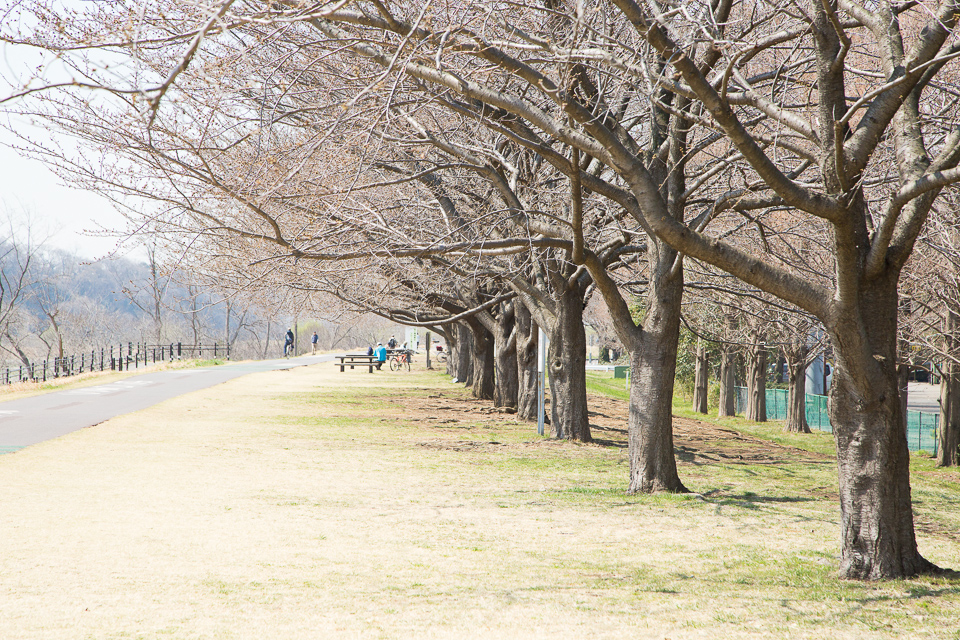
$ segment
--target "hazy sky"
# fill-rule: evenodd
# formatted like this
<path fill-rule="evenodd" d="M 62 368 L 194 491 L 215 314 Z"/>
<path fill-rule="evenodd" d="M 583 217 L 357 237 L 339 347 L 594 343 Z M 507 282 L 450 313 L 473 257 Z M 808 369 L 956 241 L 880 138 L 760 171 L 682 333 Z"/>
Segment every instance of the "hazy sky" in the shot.
<path fill-rule="evenodd" d="M 125 220 L 109 201 L 94 193 L 68 188 L 48 169 L 40 162 L 23 157 L 18 152 L 3 145 L 12 141 L 9 135 L 0 129 L 0 206 L 7 210 L 28 212 L 39 234 L 52 233 L 48 244 L 72 251 L 86 258 L 99 258 L 111 252 L 117 245 L 117 239 L 89 235 L 84 231 L 96 231 L 104 228 L 121 229 L 125 227 Z"/>
<path fill-rule="evenodd" d="M 111 202 L 94 193 L 67 188 L 58 177 L 41 162 L 29 159 L 8 146 L 17 143 L 16 137 L 0 126 L 0 207 L 15 212 L 28 211 L 39 235 L 45 232 L 52 234 L 48 244 L 72 251 L 86 258 L 97 258 L 107 255 L 117 247 L 116 238 L 98 237 L 84 232 L 106 229 L 125 229 L 125 220 Z M 24 73 L 39 62 L 39 58 L 28 49 L 0 44 L 0 97 L 6 97 L 12 90 L 6 79 L 24 78 Z M 0 104 L 0 118 L 7 119 Z"/>

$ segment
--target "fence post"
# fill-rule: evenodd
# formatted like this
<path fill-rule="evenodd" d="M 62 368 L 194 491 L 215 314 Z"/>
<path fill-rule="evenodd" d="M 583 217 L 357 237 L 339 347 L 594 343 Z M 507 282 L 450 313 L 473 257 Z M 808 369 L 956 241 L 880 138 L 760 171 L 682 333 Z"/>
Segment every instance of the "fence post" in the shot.
<path fill-rule="evenodd" d="M 178 341 L 177 346 L 177 354 L 178 358 L 182 358 L 182 343 Z"/>
<path fill-rule="evenodd" d="M 217 344 L 218 344 L 215 340 L 213 347 L 213 357 L 216 358 L 217 356 Z"/>

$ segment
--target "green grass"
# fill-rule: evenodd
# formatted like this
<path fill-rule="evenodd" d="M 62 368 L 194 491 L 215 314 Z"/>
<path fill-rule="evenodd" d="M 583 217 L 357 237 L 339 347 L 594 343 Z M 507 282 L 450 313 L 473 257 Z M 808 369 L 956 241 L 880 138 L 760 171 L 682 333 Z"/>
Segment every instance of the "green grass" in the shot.
<path fill-rule="evenodd" d="M 629 392 L 626 387 L 626 379 L 614 379 L 612 372 L 600 372 L 588 371 L 586 375 L 586 386 L 588 392 L 599 393 L 612 397 L 624 400 L 629 399 Z"/>
<path fill-rule="evenodd" d="M 383 465 L 391 469 L 402 460 L 414 460 L 421 472 L 451 476 L 463 504 L 492 506 L 505 517 L 542 519 L 547 530 L 555 526 L 571 537 L 569 551 L 546 542 L 528 557 L 540 564 L 534 584 L 518 579 L 516 593 L 564 594 L 586 588 L 592 595 L 577 602 L 577 610 L 611 616 L 642 614 L 673 624 L 679 638 L 689 629 L 736 637 L 960 637 L 953 609 L 960 606 L 960 580 L 935 577 L 877 583 L 838 580 L 839 524 L 833 442 L 830 434 L 786 434 L 779 423 L 755 424 L 740 418 L 718 419 L 693 413 L 681 399 L 674 404 L 677 416 L 714 424 L 799 451 L 796 460 L 785 458 L 776 464 L 692 463 L 679 456 L 681 479 L 695 494 L 626 495 L 628 456 L 622 447 L 561 443 L 538 437 L 530 424 L 488 420 L 482 415 L 439 414 L 433 420 L 404 408 L 404 401 L 438 396 L 467 399 L 470 393 L 439 374 L 425 373 L 406 377 L 382 376 L 369 386 L 283 396 L 293 405 L 310 408 L 311 416 L 275 417 L 276 426 L 319 438 L 349 432 L 354 447 L 373 437 Z M 423 543 L 445 556 L 461 554 L 477 576 L 497 574 L 504 563 L 501 537 L 475 523 L 462 530 L 445 522 Z M 948 532 L 960 529 L 960 487 L 955 476 L 939 475 L 930 458 L 914 457 L 915 473 L 932 475 L 914 478 L 914 495 L 918 517 Z M 589 372 L 587 390 L 626 400 L 625 380 Z M 922 533 L 941 557 L 960 559 L 952 534 Z M 417 592 L 447 593 L 452 590 L 419 575 Z M 637 531 L 620 537 L 614 532 L 639 522 Z M 401 599 L 410 587 L 395 587 L 390 600 Z M 459 536 L 453 545 L 444 536 Z M 475 588 L 483 593 L 483 577 Z"/>

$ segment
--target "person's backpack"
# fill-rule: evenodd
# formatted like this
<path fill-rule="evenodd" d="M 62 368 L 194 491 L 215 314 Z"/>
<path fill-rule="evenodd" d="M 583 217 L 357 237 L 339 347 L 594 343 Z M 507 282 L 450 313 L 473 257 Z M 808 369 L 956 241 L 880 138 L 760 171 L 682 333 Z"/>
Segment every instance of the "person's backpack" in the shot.
<path fill-rule="evenodd" d="M 373 356 L 374 354 L 374 348 L 371 346 L 369 346 L 367 352 L 367 356 Z"/>
<path fill-rule="evenodd" d="M 392 337 L 388 342 L 388 346 L 390 349 L 394 349 L 395 348 L 397 343 L 396 342 Z"/>

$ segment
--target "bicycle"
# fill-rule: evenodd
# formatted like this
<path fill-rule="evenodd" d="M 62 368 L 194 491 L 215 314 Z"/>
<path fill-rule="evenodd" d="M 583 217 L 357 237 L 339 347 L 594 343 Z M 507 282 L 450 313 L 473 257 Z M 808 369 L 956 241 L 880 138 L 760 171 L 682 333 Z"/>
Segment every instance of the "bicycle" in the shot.
<path fill-rule="evenodd" d="M 397 371 L 405 366 L 407 371 L 410 371 L 410 356 L 408 352 L 400 352 L 393 355 L 390 360 L 390 367 L 391 371 Z"/>
<path fill-rule="evenodd" d="M 437 351 L 435 358 L 438 363 L 446 363 L 448 359 L 447 353 L 444 351 Z"/>

